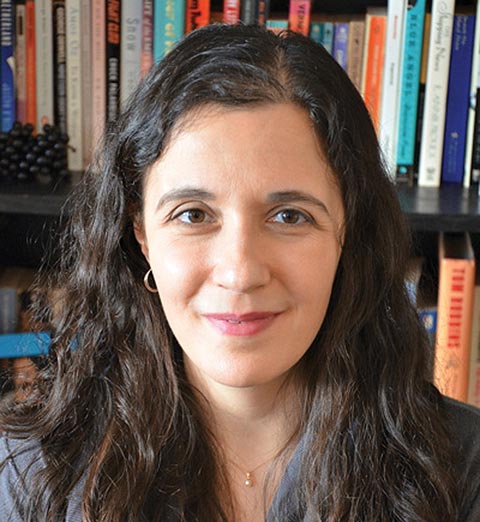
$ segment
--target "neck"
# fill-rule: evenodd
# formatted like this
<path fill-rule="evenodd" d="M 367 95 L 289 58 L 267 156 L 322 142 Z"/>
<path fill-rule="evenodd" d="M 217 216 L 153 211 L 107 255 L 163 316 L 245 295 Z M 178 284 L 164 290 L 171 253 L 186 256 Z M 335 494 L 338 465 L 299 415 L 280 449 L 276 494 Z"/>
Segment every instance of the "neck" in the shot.
<path fill-rule="evenodd" d="M 278 380 L 253 386 L 237 387 L 227 386 L 190 374 L 188 379 L 208 401 L 209 410 L 206 416 L 212 431 L 220 445 L 227 459 L 246 472 L 264 463 L 268 464 L 285 446 L 292 436 L 298 421 L 299 402 L 293 379 L 289 379 L 285 376 Z"/>

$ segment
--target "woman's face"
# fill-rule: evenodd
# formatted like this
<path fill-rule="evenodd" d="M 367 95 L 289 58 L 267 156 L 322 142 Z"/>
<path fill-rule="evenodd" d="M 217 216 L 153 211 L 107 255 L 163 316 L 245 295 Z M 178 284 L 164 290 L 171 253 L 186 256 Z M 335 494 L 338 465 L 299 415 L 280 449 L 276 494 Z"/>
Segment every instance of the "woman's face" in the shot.
<path fill-rule="evenodd" d="M 266 384 L 283 378 L 307 351 L 323 322 L 341 252 L 343 213 L 342 199 L 321 149 L 306 111 L 292 104 L 271 104 L 259 108 L 229 109 L 214 106 L 205 108 L 175 134 L 161 157 L 151 169 L 146 180 L 143 223 L 136 227 L 136 236 L 150 265 L 166 317 L 183 351 L 187 377 L 197 385 L 201 383 L 242 387 Z"/>

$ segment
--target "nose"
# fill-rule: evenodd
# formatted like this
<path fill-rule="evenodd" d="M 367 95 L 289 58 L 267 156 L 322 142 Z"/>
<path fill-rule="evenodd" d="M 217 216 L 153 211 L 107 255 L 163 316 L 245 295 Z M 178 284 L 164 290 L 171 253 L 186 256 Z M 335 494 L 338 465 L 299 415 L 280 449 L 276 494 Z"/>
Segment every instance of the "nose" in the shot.
<path fill-rule="evenodd" d="M 216 285 L 237 293 L 247 293 L 267 285 L 271 278 L 271 272 L 268 248 L 260 232 L 253 227 L 246 224 L 229 227 L 224 227 L 217 237 L 213 273 L 213 280 Z"/>

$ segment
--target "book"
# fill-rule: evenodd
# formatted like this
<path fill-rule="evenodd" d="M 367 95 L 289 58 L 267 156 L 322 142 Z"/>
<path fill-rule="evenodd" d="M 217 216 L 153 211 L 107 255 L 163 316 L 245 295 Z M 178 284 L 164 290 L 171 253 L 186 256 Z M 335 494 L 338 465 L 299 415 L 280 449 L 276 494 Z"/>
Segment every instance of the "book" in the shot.
<path fill-rule="evenodd" d="M 82 77 L 81 91 L 82 109 L 82 119 L 81 123 L 82 135 L 82 171 L 86 168 L 91 160 L 94 143 L 93 138 L 93 94 L 92 41 L 92 0 L 81 0 L 80 22 L 81 34 L 81 41 L 82 45 L 80 54 Z"/>
<path fill-rule="evenodd" d="M 349 32 L 347 52 L 347 73 L 359 92 L 361 90 L 362 74 L 362 69 L 364 46 L 365 20 L 351 20 L 349 23 Z"/>
<path fill-rule="evenodd" d="M 106 122 L 114 122 L 118 116 L 120 105 L 120 47 L 121 7 L 121 0 L 107 0 L 106 7 L 106 48 L 105 52 L 106 56 Z"/>
<path fill-rule="evenodd" d="M 420 78 L 418 98 L 417 117 L 415 136 L 414 164 L 414 168 L 407 171 L 409 184 L 412 184 L 414 178 L 413 174 L 415 173 L 418 178 L 418 170 L 420 155 L 423 124 L 423 118 L 425 102 L 425 94 L 427 71 L 431 25 L 431 12 L 426 12 L 424 20 L 424 33 L 422 47 L 422 51 L 420 71 Z"/>
<path fill-rule="evenodd" d="M 15 92 L 14 73 L 15 69 L 14 58 L 14 9 L 13 0 L 2 0 L 0 11 L 0 26 L 1 30 L 0 51 L 0 131 L 7 132 L 12 128 L 13 124 L 16 119 L 15 102 Z"/>
<path fill-rule="evenodd" d="M 312 2 L 311 0 L 290 0 L 289 7 L 289 13 L 288 17 L 289 25 L 289 29 L 307 36 L 309 35 L 310 25 L 310 21 Z"/>
<path fill-rule="evenodd" d="M 144 0 L 143 3 L 142 37 L 141 75 L 143 79 L 153 65 L 153 0 Z"/>
<path fill-rule="evenodd" d="M 477 407 L 480 407 L 480 271 L 477 266 L 476 271 L 476 277 L 474 293 L 474 300 L 472 318 L 471 344 L 470 353 L 469 385 L 467 402 Z"/>
<path fill-rule="evenodd" d="M 463 15 L 457 14 L 454 19 L 449 75 L 449 81 L 447 98 L 445 127 L 441 174 L 441 182 L 461 184 L 463 180 L 466 140 L 471 72 L 475 19 L 473 15 Z"/>
<path fill-rule="evenodd" d="M 54 81 L 53 79 L 54 95 L 54 123 L 62 132 L 67 133 L 67 103 L 66 54 L 67 50 L 66 31 L 66 15 L 65 0 L 52 0 L 53 31 L 53 50 L 54 56 L 53 67 Z"/>
<path fill-rule="evenodd" d="M 189 33 L 195 29 L 208 25 L 210 21 L 210 0 L 186 0 L 185 33 Z"/>
<path fill-rule="evenodd" d="M 135 89 L 141 78 L 142 40 L 143 3 L 136 0 L 124 0 L 122 5 L 121 16 L 120 65 L 120 106 L 124 106 L 128 98 Z"/>
<path fill-rule="evenodd" d="M 334 23 L 327 21 L 315 21 L 310 24 L 310 38 L 319 43 L 329 52 L 329 54 L 333 55 L 334 27 Z"/>
<path fill-rule="evenodd" d="M 53 27 L 52 4 L 52 0 L 34 0 L 35 14 L 35 53 L 36 75 L 36 125 L 37 131 L 41 131 L 44 124 L 52 124 L 54 120 L 53 56 Z"/>
<path fill-rule="evenodd" d="M 361 92 L 377 132 L 379 127 L 384 67 L 384 57 L 386 36 L 387 16 L 386 8 L 370 8 L 367 12 L 366 17 L 365 36 L 364 59 L 362 69 L 362 82 Z"/>
<path fill-rule="evenodd" d="M 240 20 L 240 4 L 241 4 L 240 0 L 224 0 L 223 9 L 223 23 L 237 24 Z"/>
<path fill-rule="evenodd" d="M 379 137 L 385 163 L 390 177 L 395 179 L 396 171 L 398 115 L 403 48 L 405 19 L 407 10 L 407 0 L 397 0 L 393 2 L 388 2 L 385 57 L 380 114 Z"/>
<path fill-rule="evenodd" d="M 66 43 L 67 47 L 66 52 L 67 115 L 67 132 L 70 139 L 69 143 L 70 147 L 68 151 L 68 168 L 73 171 L 83 171 L 83 127 L 82 123 L 83 119 L 82 92 L 83 73 L 82 66 L 82 45 L 81 22 L 82 0 L 68 0 L 65 11 L 67 32 Z"/>
<path fill-rule="evenodd" d="M 407 10 L 404 42 L 403 47 L 403 62 L 402 66 L 399 105 L 396 159 L 396 180 L 400 182 L 408 182 L 413 179 L 415 159 L 415 144 L 421 69 L 425 14 L 425 0 L 409 0 Z"/>
<path fill-rule="evenodd" d="M 155 63 L 164 57 L 178 40 L 183 36 L 185 27 L 185 4 L 183 1 L 163 0 L 155 0 L 154 5 L 154 45 L 153 49 Z"/>
<path fill-rule="evenodd" d="M 439 272 L 437 334 L 435 350 L 434 377 L 435 384 L 443 394 L 463 402 L 467 402 L 469 371 L 473 302 L 475 282 L 475 261 L 469 233 L 440 233 L 439 242 Z"/>
<path fill-rule="evenodd" d="M 286 19 L 268 19 L 266 23 L 266 27 L 274 32 L 278 34 L 279 33 L 284 30 L 288 30 L 288 20 Z"/>
<path fill-rule="evenodd" d="M 26 75 L 26 36 L 25 32 L 26 28 L 26 5 L 25 0 L 17 0 L 15 4 L 15 10 L 14 14 L 15 18 L 15 36 L 14 57 L 15 69 L 14 73 L 15 83 L 15 107 L 16 119 L 22 123 L 26 123 L 26 98 L 27 94 Z"/>
<path fill-rule="evenodd" d="M 346 72 L 347 69 L 347 53 L 349 33 L 349 22 L 336 22 L 334 26 L 333 57 Z"/>
<path fill-rule="evenodd" d="M 36 64 L 35 35 L 35 9 L 34 0 L 26 0 L 25 7 L 25 27 L 26 49 L 26 107 L 26 122 L 30 123 L 35 126 L 37 121 L 36 98 Z"/>
<path fill-rule="evenodd" d="M 103 133 L 106 120 L 106 5 L 105 0 L 92 0 L 91 9 L 91 65 L 91 113 L 92 117 L 90 130 L 91 134 L 92 143 L 95 144 L 99 142 Z"/>
<path fill-rule="evenodd" d="M 418 185 L 425 187 L 439 187 L 441 179 L 441 170 L 446 107 L 450 58 L 455 0 L 432 0 L 432 15 L 425 95 L 418 179 Z"/>

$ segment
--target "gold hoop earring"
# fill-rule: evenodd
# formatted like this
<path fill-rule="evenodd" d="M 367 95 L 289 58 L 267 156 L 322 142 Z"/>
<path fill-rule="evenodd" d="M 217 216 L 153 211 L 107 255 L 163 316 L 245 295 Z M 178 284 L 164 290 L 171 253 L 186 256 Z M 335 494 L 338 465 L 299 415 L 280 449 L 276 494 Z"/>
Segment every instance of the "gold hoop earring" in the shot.
<path fill-rule="evenodd" d="M 145 275 L 143 281 L 145 286 L 149 292 L 154 293 L 158 293 L 158 289 L 154 287 L 151 286 L 149 282 L 149 277 L 152 272 L 152 269 L 150 268 Z"/>

